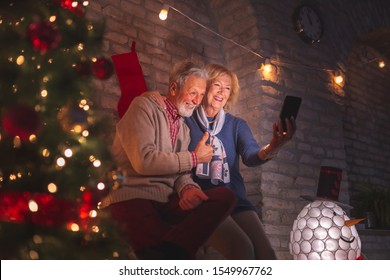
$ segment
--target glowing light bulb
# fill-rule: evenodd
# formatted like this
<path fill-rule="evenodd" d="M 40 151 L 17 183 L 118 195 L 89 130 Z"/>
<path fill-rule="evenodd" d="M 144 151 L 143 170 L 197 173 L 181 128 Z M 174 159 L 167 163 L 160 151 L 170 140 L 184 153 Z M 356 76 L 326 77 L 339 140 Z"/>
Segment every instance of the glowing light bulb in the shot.
<path fill-rule="evenodd" d="M 37 260 L 39 259 L 39 255 L 38 252 L 37 252 L 34 250 L 30 250 L 29 253 L 30 258 L 33 260 Z"/>
<path fill-rule="evenodd" d="M 50 155 L 50 151 L 49 150 L 45 148 L 45 149 L 42 150 L 42 156 L 45 157 L 49 157 Z"/>
<path fill-rule="evenodd" d="M 78 224 L 74 223 L 69 223 L 67 227 L 68 229 L 74 232 L 76 232 L 80 230 L 80 228 Z"/>
<path fill-rule="evenodd" d="M 268 64 L 264 65 L 264 71 L 267 73 L 271 73 L 272 69 L 272 65 Z"/>
<path fill-rule="evenodd" d="M 342 75 L 336 75 L 334 78 L 335 83 L 339 85 L 343 85 L 342 84 L 344 81 L 344 79 Z"/>
<path fill-rule="evenodd" d="M 30 200 L 28 203 L 28 206 L 31 212 L 37 212 L 38 210 L 38 205 L 34 200 Z"/>
<path fill-rule="evenodd" d="M 58 189 L 58 187 L 53 183 L 49 183 L 47 188 L 50 193 L 56 193 Z"/>
<path fill-rule="evenodd" d="M 69 158 L 70 157 L 72 157 L 73 153 L 71 149 L 69 148 L 64 151 L 64 155 Z"/>
<path fill-rule="evenodd" d="M 169 10 L 169 6 L 166 4 L 164 4 L 159 14 L 159 16 L 160 20 L 165 21 L 167 19 Z"/>
<path fill-rule="evenodd" d="M 65 166 L 66 162 L 64 158 L 60 157 L 59 157 L 56 162 L 58 167 L 61 167 Z"/>
<path fill-rule="evenodd" d="M 20 148 L 21 146 L 21 140 L 19 136 L 15 136 L 13 140 L 13 147 L 16 148 Z"/>
<path fill-rule="evenodd" d="M 262 66 L 261 70 L 262 70 L 264 74 L 271 74 L 271 73 L 273 70 L 273 66 L 270 61 L 269 59 L 265 59 L 264 64 L 262 64 Z"/>
<path fill-rule="evenodd" d="M 20 55 L 16 60 L 17 65 L 22 65 L 24 63 L 25 59 L 23 55 Z"/>
<path fill-rule="evenodd" d="M 378 67 L 380 68 L 384 68 L 386 65 L 384 60 L 380 60 L 378 63 Z"/>
<path fill-rule="evenodd" d="M 81 130 L 83 129 L 81 125 L 76 124 L 76 126 L 75 124 L 71 130 L 73 132 L 77 134 L 83 131 Z"/>
<path fill-rule="evenodd" d="M 37 136 L 35 134 L 31 134 L 29 137 L 29 141 L 32 143 L 36 143 L 37 141 Z"/>
<path fill-rule="evenodd" d="M 93 218 L 97 217 L 97 211 L 95 210 L 91 210 L 89 213 L 89 217 Z"/>
<path fill-rule="evenodd" d="M 95 226 L 91 226 L 93 227 L 91 228 L 93 232 L 98 233 L 100 230 L 98 226 L 94 225 Z"/>
<path fill-rule="evenodd" d="M 106 189 L 105 188 L 105 184 L 102 182 L 101 182 L 97 184 L 97 189 L 102 190 Z"/>
<path fill-rule="evenodd" d="M 100 167 L 101 165 L 101 161 L 100 160 L 97 160 L 93 161 L 93 166 L 96 167 Z"/>

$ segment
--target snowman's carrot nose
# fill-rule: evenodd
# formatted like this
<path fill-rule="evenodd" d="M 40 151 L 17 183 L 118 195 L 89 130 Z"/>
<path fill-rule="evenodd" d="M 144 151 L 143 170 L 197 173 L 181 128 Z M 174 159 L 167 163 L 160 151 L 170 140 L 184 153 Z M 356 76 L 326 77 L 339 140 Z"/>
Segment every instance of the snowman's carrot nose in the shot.
<path fill-rule="evenodd" d="M 346 220 L 344 224 L 346 226 L 350 227 L 366 219 L 364 218 L 359 218 L 361 219 Z"/>

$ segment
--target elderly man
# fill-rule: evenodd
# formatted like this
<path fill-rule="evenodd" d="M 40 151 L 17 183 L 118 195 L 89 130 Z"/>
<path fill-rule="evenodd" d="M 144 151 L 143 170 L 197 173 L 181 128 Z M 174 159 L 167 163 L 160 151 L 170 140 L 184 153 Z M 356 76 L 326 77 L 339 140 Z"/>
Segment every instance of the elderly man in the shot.
<path fill-rule="evenodd" d="M 203 192 L 192 179 L 190 170 L 199 163 L 210 162 L 214 150 L 207 142 L 209 134 L 205 133 L 193 152 L 187 151 L 190 140 L 188 127 L 183 123 L 183 117 L 191 116 L 193 111 L 201 102 L 206 90 L 207 72 L 190 62 L 182 62 L 175 66 L 170 76 L 168 92 L 163 107 L 151 96 L 159 93 L 145 94 L 135 98 L 127 111 L 117 124 L 112 154 L 125 178 L 119 188 L 113 190 L 102 200 L 101 207 L 108 209 L 113 219 L 118 221 L 125 238 L 140 259 L 194 259 L 196 251 L 208 238 L 215 229 L 231 212 L 235 204 L 235 197 L 231 191 L 222 187 Z"/>

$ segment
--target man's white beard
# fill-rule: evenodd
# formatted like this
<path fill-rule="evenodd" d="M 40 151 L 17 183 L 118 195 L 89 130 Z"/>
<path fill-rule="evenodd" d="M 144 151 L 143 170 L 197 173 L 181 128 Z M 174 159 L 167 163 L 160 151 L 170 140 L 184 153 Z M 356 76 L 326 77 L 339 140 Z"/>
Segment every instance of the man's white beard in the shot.
<path fill-rule="evenodd" d="M 180 103 L 177 108 L 178 110 L 179 115 L 183 117 L 188 117 L 192 116 L 193 112 L 196 107 L 194 104 L 192 109 L 186 109 L 186 103 Z"/>

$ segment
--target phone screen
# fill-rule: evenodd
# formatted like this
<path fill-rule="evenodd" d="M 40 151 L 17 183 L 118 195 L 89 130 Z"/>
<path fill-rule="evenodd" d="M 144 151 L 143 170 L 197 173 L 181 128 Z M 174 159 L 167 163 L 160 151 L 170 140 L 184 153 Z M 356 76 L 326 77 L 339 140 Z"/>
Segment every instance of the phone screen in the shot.
<path fill-rule="evenodd" d="M 284 98 L 284 102 L 280 113 L 280 118 L 282 122 L 283 131 L 286 132 L 287 130 L 285 122 L 285 119 L 288 118 L 288 119 L 292 117 L 296 120 L 300 106 L 302 99 L 302 98 L 294 96 L 288 95 Z"/>

